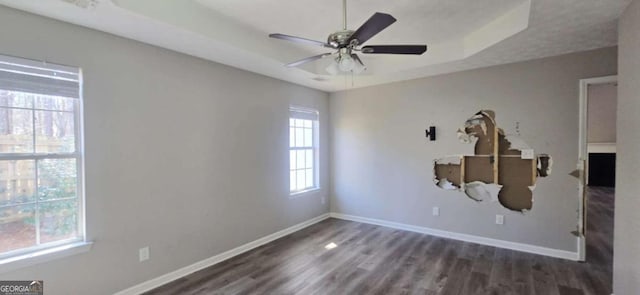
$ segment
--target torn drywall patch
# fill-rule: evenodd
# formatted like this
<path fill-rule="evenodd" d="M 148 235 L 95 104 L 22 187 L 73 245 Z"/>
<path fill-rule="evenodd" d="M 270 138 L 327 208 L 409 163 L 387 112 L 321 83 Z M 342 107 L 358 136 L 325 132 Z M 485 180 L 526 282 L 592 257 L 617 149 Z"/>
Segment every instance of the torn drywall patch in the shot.
<path fill-rule="evenodd" d="M 546 154 L 542 154 L 538 156 L 537 171 L 539 176 L 541 177 L 545 177 L 551 174 L 552 169 L 553 161 L 552 157 Z"/>
<path fill-rule="evenodd" d="M 495 181 L 493 173 L 494 165 L 494 160 L 492 157 L 484 156 L 465 156 L 463 159 L 465 164 L 464 165 L 464 183 L 478 182 L 490 183 L 494 183 Z"/>
<path fill-rule="evenodd" d="M 467 144 L 471 143 L 477 139 L 476 137 L 470 134 L 466 133 L 464 128 L 460 128 L 462 129 L 458 129 L 457 134 L 458 140 L 463 143 Z"/>
<path fill-rule="evenodd" d="M 477 201 L 486 201 L 488 200 L 493 201 L 497 201 L 499 192 L 503 186 L 495 184 L 488 184 L 481 182 L 477 181 L 475 182 L 467 183 L 464 187 L 465 194 L 470 198 Z"/>
<path fill-rule="evenodd" d="M 453 164 L 460 165 L 462 156 L 448 156 L 446 157 L 440 158 L 435 160 L 435 163 L 440 165 Z"/>
<path fill-rule="evenodd" d="M 437 184 L 439 187 L 445 190 L 456 190 L 460 188 L 455 186 L 455 185 L 445 178 L 438 181 Z"/>
<path fill-rule="evenodd" d="M 521 159 L 520 157 L 509 157 L 505 156 L 500 158 L 499 163 L 499 184 L 504 185 L 499 195 L 499 200 L 502 205 L 507 208 L 516 211 L 531 210 L 533 202 L 533 194 L 529 187 L 535 184 L 537 173 L 535 172 L 536 160 Z"/>
<path fill-rule="evenodd" d="M 519 150 L 530 149 L 529 145 L 521 138 L 519 136 L 513 135 L 505 135 L 504 139 L 509 143 L 509 148 L 507 149 L 514 150 Z"/>
<path fill-rule="evenodd" d="M 443 189 L 460 189 L 470 198 L 477 201 L 490 200 L 498 200 L 503 207 L 516 211 L 525 212 L 532 209 L 533 203 L 533 192 L 538 177 L 545 177 L 550 174 L 553 161 L 549 155 L 543 154 L 532 157 L 523 155 L 522 149 L 530 149 L 526 142 L 517 136 L 505 135 L 503 130 L 497 127 L 495 119 L 495 112 L 488 110 L 482 110 L 465 121 L 464 127 L 458 130 L 458 139 L 464 143 L 475 142 L 474 155 L 455 156 L 442 158 L 434 161 L 434 182 Z"/>
<path fill-rule="evenodd" d="M 434 176 L 435 174 L 434 180 L 439 186 L 443 188 L 443 186 L 450 187 L 442 183 L 450 183 L 450 185 L 460 189 L 462 183 L 461 172 L 461 164 L 437 164 L 437 162 L 434 166 Z"/>

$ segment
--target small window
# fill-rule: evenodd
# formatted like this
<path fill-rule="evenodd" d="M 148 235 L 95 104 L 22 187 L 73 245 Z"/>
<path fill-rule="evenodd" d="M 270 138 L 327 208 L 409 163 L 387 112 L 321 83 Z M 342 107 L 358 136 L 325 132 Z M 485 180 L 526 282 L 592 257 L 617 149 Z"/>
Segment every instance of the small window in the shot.
<path fill-rule="evenodd" d="M 318 116 L 318 111 L 309 109 L 291 107 L 290 110 L 289 131 L 290 161 L 290 193 L 295 194 L 319 188 L 318 187 Z"/>
<path fill-rule="evenodd" d="M 82 170 L 83 164 L 81 118 L 82 109 L 80 96 L 81 74 L 79 69 L 0 55 L 0 260 L 84 240 Z"/>

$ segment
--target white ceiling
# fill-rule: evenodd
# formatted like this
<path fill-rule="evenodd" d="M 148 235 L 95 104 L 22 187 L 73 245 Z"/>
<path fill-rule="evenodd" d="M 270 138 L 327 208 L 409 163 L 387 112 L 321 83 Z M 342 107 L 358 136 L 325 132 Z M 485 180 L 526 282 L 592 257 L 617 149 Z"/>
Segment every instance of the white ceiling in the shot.
<path fill-rule="evenodd" d="M 384 12 L 392 15 L 399 20 L 382 33 L 371 39 L 369 44 L 407 42 L 412 43 L 437 43 L 449 40 L 454 36 L 464 35 L 473 31 L 526 1 L 524 0 L 491 0 L 475 1 L 441 0 L 420 1 L 412 0 L 347 0 L 347 18 L 348 28 L 354 30 L 376 12 Z M 235 20 L 263 34 L 278 32 L 301 36 L 324 41 L 329 34 L 342 28 L 342 0 L 281 0 L 276 1 L 260 0 L 249 1 L 227 0 L 194 0 L 218 13 Z M 118 0 L 118 3 L 131 2 L 138 0 Z M 261 13 L 248 13 L 253 11 L 258 11 Z"/>
<path fill-rule="evenodd" d="M 283 33 L 321 41 L 342 26 L 342 0 L 32 0 L 0 0 L 0 4 L 141 41 L 295 83 L 327 91 L 334 91 L 411 79 L 433 75 L 617 45 L 617 20 L 630 0 L 348 0 L 348 28 L 354 30 L 375 12 L 391 13 L 398 21 L 366 43 L 369 44 L 429 44 L 429 51 L 421 56 L 366 55 L 362 58 L 369 68 L 364 75 L 349 77 L 328 75 L 324 69 L 330 60 L 326 59 L 297 68 L 284 68 L 284 63 L 329 51 L 320 47 L 305 46 L 268 38 L 268 33 Z"/>

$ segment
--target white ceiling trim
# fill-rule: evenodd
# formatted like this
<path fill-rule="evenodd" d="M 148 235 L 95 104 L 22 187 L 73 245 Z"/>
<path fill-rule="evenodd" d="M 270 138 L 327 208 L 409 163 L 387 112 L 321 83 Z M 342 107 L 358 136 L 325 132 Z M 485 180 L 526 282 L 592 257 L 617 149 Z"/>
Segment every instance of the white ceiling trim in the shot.
<path fill-rule="evenodd" d="M 136 40 L 279 79 L 329 92 L 380 84 L 481 67 L 615 45 L 617 41 L 615 22 L 630 0 L 519 0 L 518 4 L 492 17 L 485 25 L 472 27 L 464 33 L 429 45 L 429 50 L 424 56 L 362 56 L 369 69 L 366 74 L 354 77 L 348 84 L 343 76 L 333 77 L 325 74 L 327 59 L 298 68 L 284 68 L 284 63 L 308 56 L 318 54 L 319 48 L 308 48 L 279 40 L 269 39 L 264 32 L 246 23 L 248 18 L 231 18 L 207 6 L 203 0 L 0 0 L 0 4 Z M 404 19 L 404 23 L 392 26 L 380 40 L 392 40 L 396 34 L 412 24 L 412 19 Z M 378 5 L 388 5 L 391 11 L 406 11 L 407 7 L 399 7 L 410 0 L 389 3 L 382 1 Z M 304 31 L 305 24 L 314 24 L 313 19 L 302 22 L 296 21 L 297 30 Z M 286 5 L 279 1 L 255 1 L 264 5 Z M 240 13 L 246 12 L 236 7 L 240 2 L 226 2 Z M 442 5 L 453 3 L 441 0 L 429 0 Z M 359 6 L 374 2 L 365 2 L 358 4 L 358 0 L 349 0 Z M 269 22 L 271 16 L 266 14 L 261 20 Z M 320 9 L 326 4 L 313 2 Z"/>
<path fill-rule="evenodd" d="M 243 53 L 276 61 L 280 69 L 259 73 L 287 80 L 289 80 L 280 74 L 292 73 L 297 76 L 302 74 L 309 79 L 320 77 L 326 82 L 319 83 L 322 90 L 334 91 L 344 88 L 344 77 L 332 77 L 325 71 L 330 59 L 305 65 L 301 67 L 291 69 L 283 68 L 284 64 L 300 58 L 324 52 L 327 50 L 313 51 L 309 48 L 301 48 L 290 43 L 267 38 L 266 34 L 250 30 L 221 15 L 203 7 L 201 2 L 179 1 L 135 0 L 113 0 L 115 4 L 125 9 L 161 22 L 220 41 L 235 47 Z M 464 59 L 485 49 L 527 28 L 531 4 L 531 0 L 524 0 L 521 4 L 499 16 L 483 26 L 464 35 L 452 36 L 446 41 L 438 44 L 429 44 L 429 50 L 424 56 L 400 56 L 388 57 L 376 56 L 369 59 L 364 56 L 368 69 L 362 76 L 366 77 L 368 85 L 390 83 L 389 77 L 396 81 L 405 79 L 403 71 Z M 232 65 L 255 72 L 253 64 L 240 62 Z M 201 57 L 224 63 L 228 63 L 226 59 L 221 59 L 217 56 L 210 55 Z M 144 41 L 154 44 L 154 40 L 149 39 Z"/>

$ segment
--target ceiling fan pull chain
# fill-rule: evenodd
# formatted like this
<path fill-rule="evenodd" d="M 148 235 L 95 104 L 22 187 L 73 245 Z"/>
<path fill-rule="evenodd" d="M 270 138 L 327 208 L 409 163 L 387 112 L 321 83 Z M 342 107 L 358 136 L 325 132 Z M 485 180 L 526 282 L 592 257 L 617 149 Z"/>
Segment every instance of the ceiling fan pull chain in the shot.
<path fill-rule="evenodd" d="M 351 70 L 351 75 L 352 89 L 354 86 L 354 72 L 355 71 Z"/>

